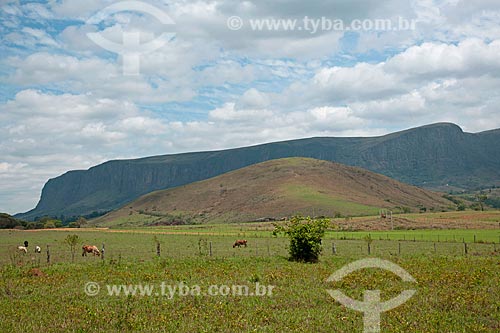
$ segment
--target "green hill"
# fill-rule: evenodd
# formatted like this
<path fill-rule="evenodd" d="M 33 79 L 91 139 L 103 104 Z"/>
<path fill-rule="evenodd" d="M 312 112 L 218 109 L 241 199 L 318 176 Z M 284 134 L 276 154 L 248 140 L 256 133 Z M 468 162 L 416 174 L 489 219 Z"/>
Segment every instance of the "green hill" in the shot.
<path fill-rule="evenodd" d="M 489 131 L 475 134 L 465 133 L 455 124 L 441 123 L 416 128 L 379 137 L 357 138 L 314 138 L 279 142 L 228 150 L 168 155 L 129 160 L 110 161 L 83 171 L 70 171 L 45 183 L 39 203 L 33 210 L 15 216 L 27 220 L 32 220 L 38 216 L 78 216 L 115 209 L 145 194 L 153 191 L 171 188 L 214 177 L 241 168 L 268 160 L 289 157 L 307 157 L 336 162 L 364 168 L 410 184 L 431 189 L 474 189 L 484 187 L 500 186 L 500 130 Z"/>
<path fill-rule="evenodd" d="M 251 221 L 267 218 L 277 219 L 295 214 L 332 216 L 336 215 L 376 215 L 382 207 L 398 211 L 404 207 L 416 212 L 422 207 L 429 209 L 444 209 L 454 205 L 439 194 L 399 182 L 382 175 L 359 168 L 326 161 L 304 158 L 285 158 L 257 164 L 202 181 L 170 189 L 147 194 L 117 210 L 97 219 L 92 223 L 102 226 L 131 225 L 151 225 L 197 223 L 223 223 Z"/>

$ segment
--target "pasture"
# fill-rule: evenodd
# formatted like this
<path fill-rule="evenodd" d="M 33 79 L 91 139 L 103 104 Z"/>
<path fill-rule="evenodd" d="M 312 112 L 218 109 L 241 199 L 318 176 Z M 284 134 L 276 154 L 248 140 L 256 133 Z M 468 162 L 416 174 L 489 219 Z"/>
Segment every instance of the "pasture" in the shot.
<path fill-rule="evenodd" d="M 193 332 L 362 332 L 363 314 L 340 305 L 327 294 L 326 289 L 342 289 L 347 296 L 362 300 L 364 289 L 380 289 L 383 301 L 392 298 L 410 287 L 417 290 L 415 296 L 398 308 L 382 314 L 381 332 L 498 332 L 500 328 L 500 250 L 495 243 L 500 230 L 434 230 L 329 232 L 323 241 L 324 251 L 319 264 L 294 263 L 287 260 L 286 238 L 270 236 L 270 223 L 171 227 L 128 230 L 106 230 L 84 229 L 27 231 L 0 230 L 0 332 L 134 332 L 138 331 Z M 199 286 L 205 291 L 212 285 L 245 285 L 251 288 L 257 284 L 275 286 L 271 296 L 212 296 L 176 294 L 172 297 L 157 295 L 108 295 L 107 285 L 153 285 L 157 291 L 162 282 L 171 285 Z M 346 264 L 367 256 L 367 243 L 363 238 L 369 234 L 372 239 L 370 257 L 385 258 L 401 266 L 417 280 L 416 284 L 404 282 L 391 273 L 376 269 L 365 269 L 351 274 L 341 282 L 326 283 L 328 276 Z M 76 233 L 83 244 L 105 245 L 105 257 L 82 256 L 80 244 L 73 263 L 69 246 L 64 243 L 64 237 Z M 83 291 L 88 281 L 97 282 L 101 288 L 97 296 L 89 296 Z M 29 241 L 29 253 L 24 255 L 13 250 L 25 240 Z M 243 238 L 248 240 L 248 247 L 232 248 L 234 240 Z M 47 245 L 49 245 L 51 264 L 46 263 Z M 42 246 L 42 254 L 34 254 L 35 245 Z M 462 239 L 469 242 L 466 256 Z M 161 254 L 158 258 L 156 240 L 160 243 Z"/>
<path fill-rule="evenodd" d="M 152 229 L 121 230 L 71 229 L 38 230 L 32 231 L 0 230 L 0 264 L 14 264 L 20 261 L 24 263 L 46 263 L 48 245 L 51 263 L 67 263 L 73 261 L 70 247 L 63 241 L 68 235 L 77 234 L 81 240 L 75 254 L 74 262 L 88 262 L 87 258 L 81 256 L 81 244 L 94 244 L 100 249 L 105 246 L 104 258 L 113 261 L 149 261 L 157 257 L 157 240 L 160 244 L 160 256 L 169 258 L 204 257 L 210 256 L 218 258 L 239 257 L 270 257 L 287 255 L 287 239 L 283 237 L 271 237 L 270 224 L 243 226 L 213 226 L 199 227 L 195 229 L 167 227 Z M 500 230 L 462 230 L 417 230 L 399 231 L 327 232 L 323 240 L 323 256 L 337 256 L 368 255 L 367 244 L 364 238 L 368 236 L 373 240 L 370 247 L 370 255 L 389 256 L 395 255 L 418 256 L 426 254 L 459 256 L 465 254 L 464 240 L 467 244 L 467 251 L 472 254 L 487 254 L 500 250 L 499 238 Z M 29 255 L 23 255 L 15 249 L 26 240 L 30 241 Z M 250 245 L 246 248 L 232 248 L 235 239 L 247 239 Z M 36 255 L 33 248 L 38 245 L 42 247 L 42 253 Z"/>

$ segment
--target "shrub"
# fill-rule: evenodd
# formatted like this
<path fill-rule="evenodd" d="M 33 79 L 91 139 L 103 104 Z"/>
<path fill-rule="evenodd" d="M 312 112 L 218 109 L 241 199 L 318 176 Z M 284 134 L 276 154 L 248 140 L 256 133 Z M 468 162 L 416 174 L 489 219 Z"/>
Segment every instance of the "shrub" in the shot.
<path fill-rule="evenodd" d="M 44 223 L 44 227 L 45 229 L 49 229 L 56 228 L 55 224 L 53 220 L 49 220 L 51 221 L 48 221 Z"/>
<path fill-rule="evenodd" d="M 67 235 L 67 236 L 64 240 L 64 241 L 70 248 L 72 256 L 72 262 L 74 262 L 76 247 L 80 241 L 80 239 L 78 235 L 74 234 L 72 235 Z"/>
<path fill-rule="evenodd" d="M 321 253 L 322 249 L 321 241 L 328 226 L 330 221 L 327 219 L 311 219 L 310 217 L 294 216 L 288 221 L 282 224 L 276 224 L 272 235 L 277 235 L 278 233 L 282 233 L 288 236 L 290 240 L 289 255 L 290 253 L 290 260 L 304 262 L 317 262 Z"/>
<path fill-rule="evenodd" d="M 457 205 L 457 210 L 460 211 L 464 211 L 466 208 L 465 204 L 463 202 L 459 202 Z"/>
<path fill-rule="evenodd" d="M 334 214 L 334 218 L 342 218 L 343 217 L 342 213 L 339 212 L 335 212 Z"/>
<path fill-rule="evenodd" d="M 480 211 L 481 209 L 481 205 L 480 207 L 479 203 L 474 203 L 470 205 L 470 208 L 476 211 Z"/>

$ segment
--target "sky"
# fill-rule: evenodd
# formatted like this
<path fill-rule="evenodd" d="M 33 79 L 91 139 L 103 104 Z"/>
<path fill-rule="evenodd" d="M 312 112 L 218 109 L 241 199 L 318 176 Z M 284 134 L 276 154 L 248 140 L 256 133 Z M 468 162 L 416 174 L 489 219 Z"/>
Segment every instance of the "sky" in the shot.
<path fill-rule="evenodd" d="M 96 0 L 0 1 L 0 212 L 15 213 L 27 211 L 36 205 L 45 182 L 70 170 L 85 169 L 108 160 L 195 151 L 223 149 L 283 140 L 317 136 L 373 136 L 436 122 L 454 122 L 470 133 L 500 128 L 500 0 L 394 0 L 240 1 L 230 0 L 116 1 Z"/>

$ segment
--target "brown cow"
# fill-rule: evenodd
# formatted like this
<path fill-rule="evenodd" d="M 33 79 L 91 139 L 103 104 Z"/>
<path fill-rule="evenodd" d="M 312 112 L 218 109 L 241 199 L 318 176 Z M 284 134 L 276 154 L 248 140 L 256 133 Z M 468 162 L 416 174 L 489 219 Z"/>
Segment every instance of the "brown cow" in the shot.
<path fill-rule="evenodd" d="M 100 252 L 97 246 L 91 245 L 83 245 L 82 247 L 83 253 L 82 251 L 82 256 L 86 256 L 88 252 L 89 253 L 93 253 L 94 257 L 95 255 L 100 256 Z"/>
<path fill-rule="evenodd" d="M 241 247 L 243 244 L 246 248 L 247 246 L 247 240 L 236 240 L 234 244 L 233 243 L 233 248 L 237 247 Z"/>

